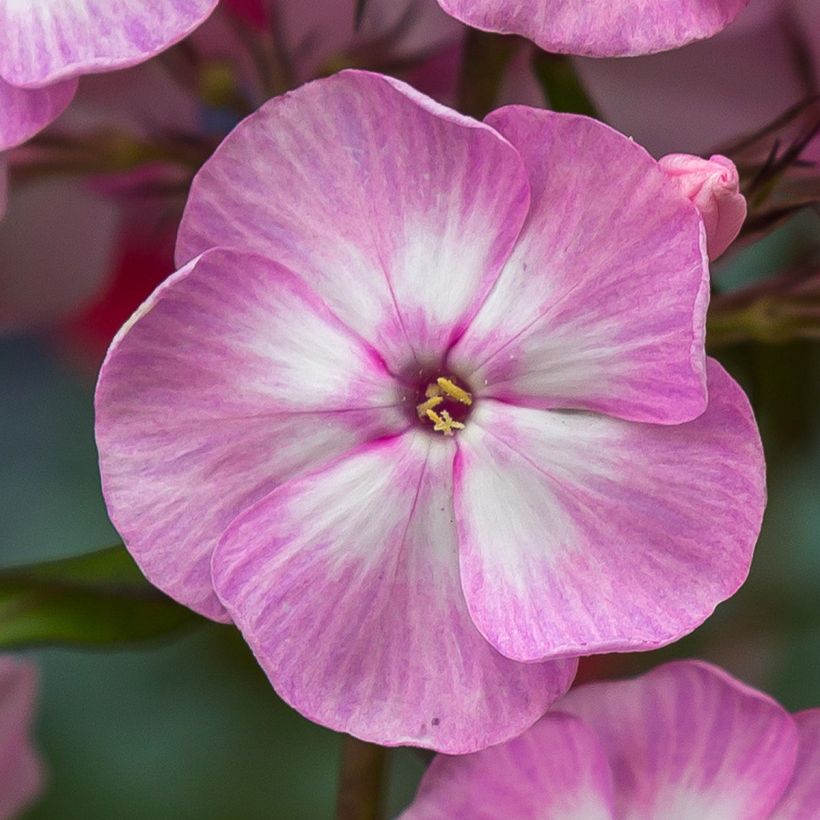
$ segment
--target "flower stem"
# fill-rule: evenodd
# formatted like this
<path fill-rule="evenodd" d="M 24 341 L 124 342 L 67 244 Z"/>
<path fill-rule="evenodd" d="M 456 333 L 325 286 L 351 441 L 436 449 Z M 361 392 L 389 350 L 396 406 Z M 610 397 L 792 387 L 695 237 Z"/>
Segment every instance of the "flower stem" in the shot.
<path fill-rule="evenodd" d="M 336 809 L 336 820 L 380 820 L 384 815 L 383 797 L 386 775 L 387 750 L 383 747 L 361 741 L 346 735 L 343 740 Z"/>

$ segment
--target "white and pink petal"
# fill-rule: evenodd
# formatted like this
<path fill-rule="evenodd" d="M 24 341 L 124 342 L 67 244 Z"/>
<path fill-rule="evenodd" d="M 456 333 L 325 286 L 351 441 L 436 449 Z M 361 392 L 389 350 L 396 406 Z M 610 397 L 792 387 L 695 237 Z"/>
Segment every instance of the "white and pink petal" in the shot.
<path fill-rule="evenodd" d="M 812 820 L 820 807 L 820 707 L 797 713 L 793 716 L 798 731 L 799 741 L 796 765 L 790 782 L 786 791 L 772 816 L 772 820 Z"/>
<path fill-rule="evenodd" d="M 629 56 L 652 53 L 680 47 L 689 42 L 712 36 L 730 24 L 750 0 L 604 0 L 481 0 L 438 0 L 444 10 L 471 26 L 484 30 L 523 35 L 548 51 L 593 56 Z"/>
<path fill-rule="evenodd" d="M 490 127 L 446 109 L 396 80 L 367 72 L 345 71 L 269 102 L 235 129 L 197 175 L 179 233 L 178 257 L 179 264 L 215 245 L 239 246 L 270 257 L 300 272 L 338 315 L 380 351 L 393 370 L 439 365 L 448 346 L 461 334 L 488 291 L 512 249 L 529 207 L 527 175 L 516 151 Z"/>
<path fill-rule="evenodd" d="M 709 408 L 694 421 L 674 426 L 633 423 L 585 412 L 532 410 L 486 399 L 477 402 L 466 429 L 459 432 L 455 492 L 463 585 L 470 612 L 481 633 L 506 656 L 523 661 L 610 651 L 646 650 L 673 642 L 703 622 L 718 604 L 736 591 L 747 575 L 765 504 L 764 463 L 760 440 L 746 396 L 719 365 L 709 361 Z"/>
<path fill-rule="evenodd" d="M 577 718 L 553 711 L 523 734 L 507 742 L 470 755 L 455 757 L 440 755 L 436 757 L 423 777 L 416 799 L 402 815 L 402 820 L 498 820 L 503 817 L 518 820 L 614 820 L 611 770 L 605 754 L 593 731 Z"/>
<path fill-rule="evenodd" d="M 464 376 L 478 393 L 514 403 L 547 408 L 566 407 L 599 411 L 631 420 L 675 423 L 692 419 L 703 411 L 706 401 L 704 338 L 709 279 L 703 225 L 696 209 L 641 147 L 607 126 L 588 118 L 512 105 L 493 112 L 486 120 L 516 147 L 528 169 L 532 196 L 532 208 L 517 244 L 487 301 L 447 358 L 452 369 Z"/>
<path fill-rule="evenodd" d="M 406 428 L 407 418 L 398 389 L 379 356 L 336 318 L 298 277 L 270 260 L 237 252 L 216 250 L 197 258 L 161 285 L 118 334 L 101 369 L 96 396 L 96 431 L 103 488 L 111 518 L 147 577 L 168 594 L 207 616 L 225 620 L 226 614 L 213 592 L 209 568 L 211 554 L 229 521 L 278 484 L 369 439 Z"/>
<path fill-rule="evenodd" d="M 594 730 L 608 756 L 614 776 L 617 816 L 637 820 L 692 820 L 767 820 L 791 778 L 797 752 L 798 738 L 793 718 L 772 699 L 744 685 L 716 667 L 695 660 L 669 663 L 633 680 L 587 684 L 574 690 L 560 702 L 561 711 L 576 715 Z"/>
<path fill-rule="evenodd" d="M 14 85 L 24 87 L 39 87 L 87 73 L 97 73 L 128 67 L 145 61 L 181 40 L 207 19 L 219 0 L 35 0 L 0 0 L 0 77 Z"/>
<path fill-rule="evenodd" d="M 475 751 L 521 733 L 568 687 L 575 673 L 575 660 L 538 664 L 519 664 L 500 655 L 481 636 L 470 619 L 459 583 L 457 545 L 452 506 L 452 443 L 419 431 L 365 445 L 322 469 L 284 484 L 236 519 L 227 530 L 213 556 L 212 569 L 216 591 L 279 694 L 304 715 L 321 724 L 384 745 L 410 744 L 457 754 Z"/>
<path fill-rule="evenodd" d="M 70 103 L 76 91 L 77 81 L 68 81 L 40 89 L 23 89 L 10 84 L 0 76 L 0 152 L 23 143 L 48 125 L 60 115 Z"/>

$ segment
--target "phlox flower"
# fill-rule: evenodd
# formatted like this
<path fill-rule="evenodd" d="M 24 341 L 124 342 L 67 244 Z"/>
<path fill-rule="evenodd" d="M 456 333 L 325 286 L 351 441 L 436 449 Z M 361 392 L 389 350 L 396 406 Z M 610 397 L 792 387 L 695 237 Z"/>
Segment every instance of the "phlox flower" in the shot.
<path fill-rule="evenodd" d="M 0 819 L 5 820 L 18 816 L 42 790 L 44 776 L 42 764 L 31 743 L 30 735 L 34 718 L 34 708 L 36 692 L 36 673 L 34 667 L 4 655 L 0 660 Z"/>
<path fill-rule="evenodd" d="M 509 742 L 469 756 L 436 758 L 423 778 L 416 800 L 402 816 L 403 820 L 545 820 L 630 818 L 636 820 L 805 820 L 816 817 L 820 801 L 820 708 L 791 715 L 767 696 L 747 686 L 710 664 L 694 661 L 668 663 L 636 679 L 588 684 L 573 690 L 525 734 Z"/>
<path fill-rule="evenodd" d="M 520 106 L 501 108 L 481 123 L 447 109 L 394 79 L 348 70 L 273 100 L 238 126 L 197 174 L 180 228 L 176 253 L 181 269 L 157 290 L 118 334 L 101 369 L 96 398 L 96 429 L 103 489 L 112 520 L 149 580 L 206 617 L 237 624 L 280 695 L 309 718 L 383 744 L 410 743 L 455 753 L 475 750 L 518 734 L 570 685 L 578 654 L 655 648 L 690 632 L 743 583 L 764 506 L 764 467 L 758 434 L 743 391 L 703 351 L 708 272 L 703 221 L 697 209 L 641 147 L 595 120 Z"/>
<path fill-rule="evenodd" d="M 59 116 L 74 96 L 78 76 L 125 68 L 145 61 L 182 39 L 206 19 L 216 6 L 217 0 L 85 0 L 76 3 L 62 0 L 0 0 L 0 151 L 22 143 Z"/>
<path fill-rule="evenodd" d="M 730 23 L 748 4 L 749 0 L 437 0 L 444 10 L 467 24 L 484 30 L 523 35 L 548 51 L 593 56 L 629 56 L 663 51 L 714 35 Z"/>

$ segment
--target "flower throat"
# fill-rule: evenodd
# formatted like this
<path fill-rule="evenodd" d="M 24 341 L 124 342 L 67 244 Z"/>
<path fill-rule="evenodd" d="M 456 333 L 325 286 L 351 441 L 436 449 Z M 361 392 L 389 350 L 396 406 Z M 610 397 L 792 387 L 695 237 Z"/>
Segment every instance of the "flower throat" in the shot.
<path fill-rule="evenodd" d="M 416 407 L 417 414 L 422 423 L 432 425 L 432 430 L 445 436 L 452 437 L 457 431 L 465 428 L 464 422 L 469 413 L 473 400 L 472 394 L 450 378 L 444 377 L 439 377 L 427 383 Z"/>

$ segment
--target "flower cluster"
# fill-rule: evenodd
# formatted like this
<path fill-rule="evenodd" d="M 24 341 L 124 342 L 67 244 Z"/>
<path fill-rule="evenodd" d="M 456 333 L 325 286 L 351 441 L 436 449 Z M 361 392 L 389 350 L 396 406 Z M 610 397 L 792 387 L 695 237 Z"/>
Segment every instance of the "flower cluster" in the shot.
<path fill-rule="evenodd" d="M 78 76 L 125 68 L 145 61 L 182 39 L 205 20 L 217 4 L 217 0 L 157 0 L 149 4 L 133 0 L 88 0 L 82 3 L 68 3 L 61 0 L 39 0 L 33 3 L 4 0 L 0 5 L 0 112 L 0 150 L 9 148 L 26 140 L 61 114 L 76 93 Z"/>
<path fill-rule="evenodd" d="M 805 818 L 820 806 L 820 709 L 790 715 L 772 700 L 704 662 L 673 662 L 635 679 L 572 687 L 580 657 L 660 649 L 693 632 L 747 580 L 767 498 L 761 438 L 746 393 L 706 349 L 707 313 L 714 284 L 708 267 L 734 244 L 748 215 L 759 233 L 820 198 L 811 161 L 817 149 L 816 98 L 804 100 L 779 122 L 725 153 L 651 155 L 640 143 L 593 117 L 503 101 L 535 46 L 557 53 L 534 61 L 550 103 L 585 94 L 567 54 L 601 57 L 656 53 L 716 34 L 741 13 L 749 0 L 458 0 L 321 4 L 232 0 L 207 0 L 0 0 L 0 147 L 16 181 L 72 174 L 71 201 L 139 190 L 152 205 L 56 214 L 81 265 L 99 253 L 87 280 L 56 288 L 50 271 L 69 265 L 45 222 L 47 264 L 12 208 L 0 231 L 5 263 L 0 324 L 5 331 L 65 311 L 98 290 L 115 236 L 121 236 L 116 282 L 130 289 L 116 315 L 135 310 L 111 341 L 95 387 L 95 432 L 104 502 L 126 548 L 165 605 L 237 627 L 279 696 L 312 721 L 382 746 L 411 745 L 438 751 L 405 818 Z M 0 674 L 0 817 L 18 813 L 40 788 L 42 769 L 28 742 L 34 687 L 30 667 L 2 659 Z M 63 131 L 38 136 L 74 99 L 79 76 L 137 66 L 190 36 L 166 61 L 173 82 L 133 72 L 77 101 Z M 715 301 L 737 323 L 758 303 L 758 286 Z M 776 293 L 804 335 L 806 286 Z M 37 271 L 62 307 L 44 306 L 35 288 L 17 300 Z M 793 140 L 761 154 L 761 137 L 788 132 Z M 477 65 L 493 75 L 471 98 Z M 461 24 L 534 42 L 464 32 Z M 175 273 L 167 275 L 176 220 Z"/>

